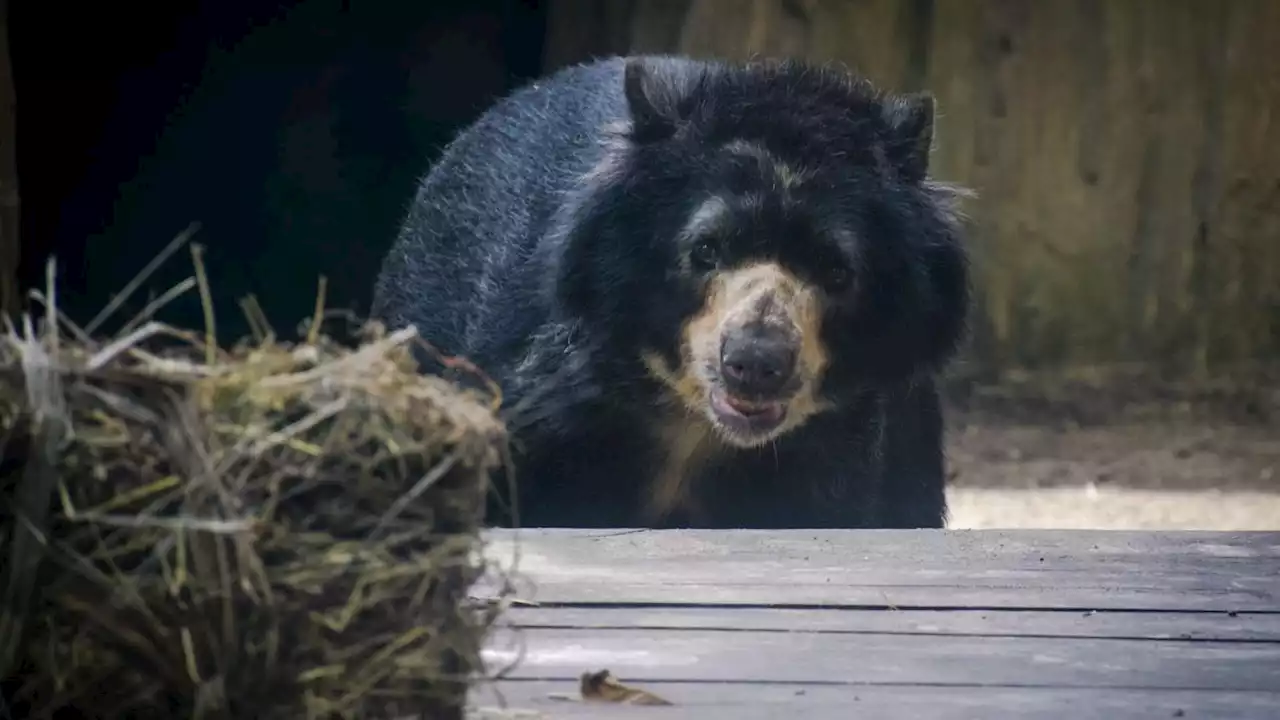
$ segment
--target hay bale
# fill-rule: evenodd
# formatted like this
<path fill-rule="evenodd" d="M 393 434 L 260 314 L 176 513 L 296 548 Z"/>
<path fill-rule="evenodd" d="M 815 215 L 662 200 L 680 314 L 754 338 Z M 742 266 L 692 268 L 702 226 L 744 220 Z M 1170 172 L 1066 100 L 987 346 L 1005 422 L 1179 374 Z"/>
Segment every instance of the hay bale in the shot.
<path fill-rule="evenodd" d="M 0 594 L 0 672 L 9 709 L 24 717 L 47 718 L 60 708 L 79 717 L 304 718 L 461 718 L 468 678 L 481 669 L 479 650 L 497 611 L 470 606 L 465 591 L 485 570 L 478 546 L 487 478 L 506 457 L 504 430 L 492 412 L 497 400 L 417 372 L 410 350 L 417 340 L 412 330 L 387 335 L 373 325 L 354 349 L 316 335 L 297 345 L 265 339 L 223 351 L 191 334 L 151 322 L 110 343 L 56 332 L 52 321 L 36 332 L 29 321 L 0 337 Z"/>

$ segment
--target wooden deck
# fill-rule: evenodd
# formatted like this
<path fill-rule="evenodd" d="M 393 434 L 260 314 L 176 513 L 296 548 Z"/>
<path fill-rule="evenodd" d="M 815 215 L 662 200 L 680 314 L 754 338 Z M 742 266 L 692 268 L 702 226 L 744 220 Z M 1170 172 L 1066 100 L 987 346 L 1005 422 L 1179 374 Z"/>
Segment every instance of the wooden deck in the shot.
<path fill-rule="evenodd" d="M 1154 718 L 1280 719 L 1280 533 L 1150 533 L 1075 531 L 645 531 L 525 530 L 493 532 L 489 553 L 508 566 L 516 546 L 519 597 L 538 605 L 513 607 L 488 647 L 488 659 L 500 666 L 520 658 L 505 680 L 472 692 L 473 718 L 751 720 L 767 718 L 851 719 Z M 580 700 L 579 676 L 607 669 L 629 687 L 652 692 L 672 705 L 644 707 Z"/>

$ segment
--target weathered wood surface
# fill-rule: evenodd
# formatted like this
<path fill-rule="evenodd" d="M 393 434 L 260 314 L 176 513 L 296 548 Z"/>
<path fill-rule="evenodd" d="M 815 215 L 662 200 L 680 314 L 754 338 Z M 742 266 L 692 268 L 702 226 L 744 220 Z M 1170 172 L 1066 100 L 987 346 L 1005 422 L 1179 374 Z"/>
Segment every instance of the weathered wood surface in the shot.
<path fill-rule="evenodd" d="M 857 635 L 935 637 L 1151 640 L 1176 640 L 1191 642 L 1280 643 L 1280 612 L 1260 613 L 1115 611 L 1087 612 L 1048 610 L 992 610 L 988 609 L 894 610 L 803 609 L 684 605 L 632 607 L 613 605 L 514 607 L 506 618 L 523 628 L 568 629 L 634 629 L 745 632 L 819 633 L 852 636 Z"/>
<path fill-rule="evenodd" d="M 680 704 L 667 707 L 607 706 L 559 701 L 547 697 L 564 692 L 565 683 L 540 681 L 503 684 L 504 707 L 488 688 L 478 694 L 477 710 L 468 717 L 474 720 L 1030 720 L 1275 720 L 1277 694 L 1266 692 L 1071 689 L 1043 688 L 880 686 L 845 687 L 781 684 L 644 683 L 644 688 Z"/>
<path fill-rule="evenodd" d="M 511 667 L 496 687 L 508 706 L 500 713 L 494 687 L 480 687 L 473 693 L 474 717 L 623 718 L 982 718 L 1274 718 L 1280 705 L 1280 533 L 1153 533 L 1062 531 L 674 531 L 527 530 L 492 532 L 488 554 L 505 568 L 517 557 L 515 583 L 519 596 L 538 605 L 512 607 L 485 652 L 493 668 Z M 607 668 L 626 684 L 656 693 L 674 704 L 668 707 L 630 707 L 576 700 L 579 675 Z M 481 582 L 476 595 L 492 590 Z"/>
<path fill-rule="evenodd" d="M 978 311 L 975 316 L 975 362 L 984 369 L 1144 361 L 1180 372 L 1270 357 L 1280 348 L 1275 290 L 1280 284 L 1280 129 L 1280 47 L 1274 41 L 1280 10 L 1276 0 L 1114 0 L 933 0 L 925 3 L 892 0 L 621 0 L 606 4 L 577 0 L 553 4 L 547 59 L 554 66 L 605 52 L 674 52 L 717 57 L 788 56 L 844 63 L 891 89 L 934 91 L 939 103 L 935 173 L 977 189 L 980 197 L 971 206 Z"/>
<path fill-rule="evenodd" d="M 544 603 L 663 603 L 924 608 L 986 607 L 1007 608 L 1266 611 L 1280 609 L 1280 533 L 1168 533 L 1041 531 L 789 531 L 696 531 L 662 532 L 562 530 L 521 532 L 518 568 L 533 581 L 525 598 Z M 492 550 L 499 557 L 510 555 L 509 535 L 494 535 Z"/>

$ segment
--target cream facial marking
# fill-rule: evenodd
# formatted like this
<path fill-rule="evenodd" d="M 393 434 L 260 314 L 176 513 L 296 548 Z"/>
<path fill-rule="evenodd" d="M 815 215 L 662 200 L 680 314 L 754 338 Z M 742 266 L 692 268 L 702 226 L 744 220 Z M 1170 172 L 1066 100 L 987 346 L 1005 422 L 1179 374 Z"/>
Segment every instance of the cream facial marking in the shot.
<path fill-rule="evenodd" d="M 684 324 L 678 369 L 656 353 L 646 353 L 643 360 L 650 375 L 661 382 L 690 411 L 704 417 L 722 440 L 739 448 L 760 446 L 803 424 L 812 415 L 830 407 L 817 393 L 830 358 L 821 336 L 823 292 L 771 261 L 714 271 L 706 284 L 702 308 Z M 727 340 L 744 333 L 756 333 L 764 329 L 785 340 L 795 360 L 784 382 L 778 383 L 777 397 L 765 399 L 737 397 L 730 390 L 721 354 Z"/>

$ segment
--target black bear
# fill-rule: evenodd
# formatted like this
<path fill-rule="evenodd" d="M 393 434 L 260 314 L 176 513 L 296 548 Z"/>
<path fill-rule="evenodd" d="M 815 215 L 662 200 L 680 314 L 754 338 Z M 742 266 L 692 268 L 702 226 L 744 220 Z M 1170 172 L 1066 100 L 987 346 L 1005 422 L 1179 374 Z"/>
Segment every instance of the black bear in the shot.
<path fill-rule="evenodd" d="M 372 314 L 392 328 L 412 324 L 444 354 L 464 356 L 500 384 L 515 452 L 516 520 L 525 527 L 934 528 L 945 525 L 943 421 L 935 379 L 963 338 L 970 292 L 957 188 L 927 178 L 935 105 L 929 93 L 891 95 L 837 68 L 787 60 L 735 63 L 665 56 L 600 59 L 561 70 L 502 98 L 450 144 L 422 182 L 376 284 Z M 489 508 L 493 526 L 510 522 L 501 499 Z"/>

